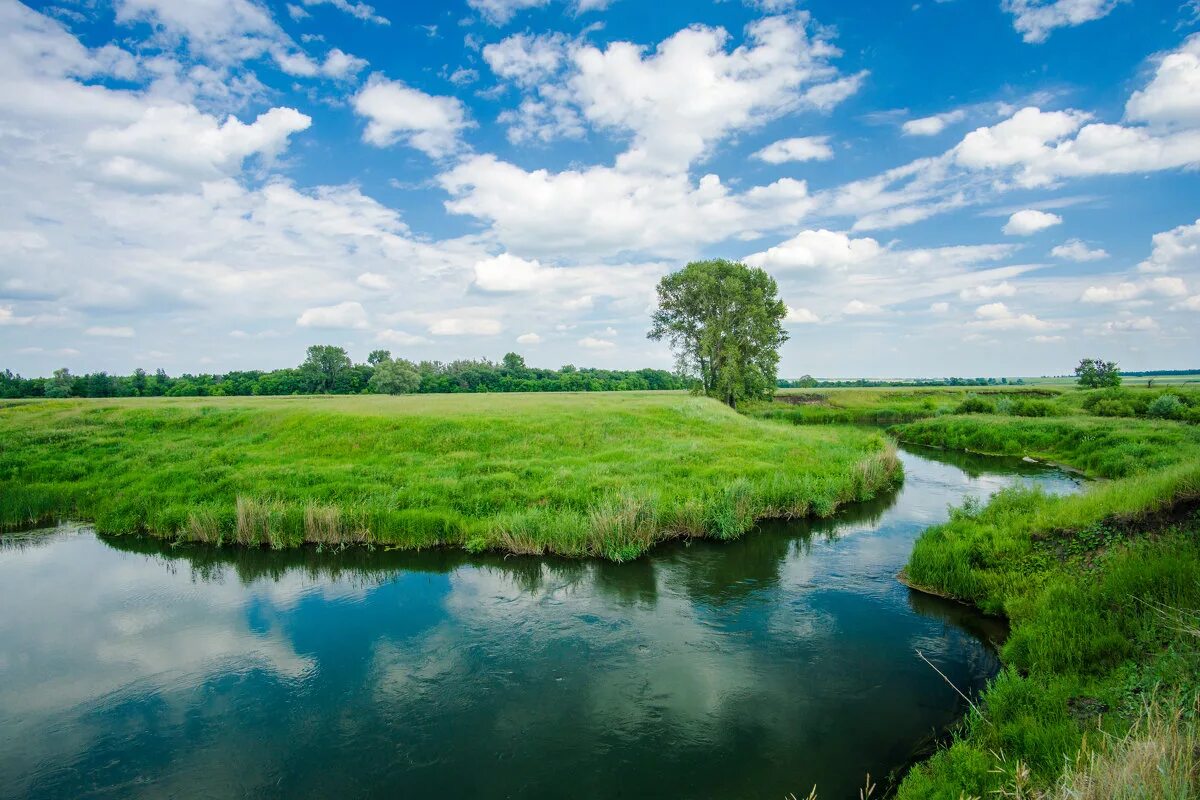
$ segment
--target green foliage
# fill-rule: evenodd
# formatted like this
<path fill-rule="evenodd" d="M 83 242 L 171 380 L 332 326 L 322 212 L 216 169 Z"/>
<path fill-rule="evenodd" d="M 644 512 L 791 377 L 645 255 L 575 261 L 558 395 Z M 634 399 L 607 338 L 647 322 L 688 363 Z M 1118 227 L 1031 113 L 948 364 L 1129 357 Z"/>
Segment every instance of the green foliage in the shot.
<path fill-rule="evenodd" d="M 1152 400 L 1146 410 L 1147 416 L 1163 419 L 1177 419 L 1181 418 L 1185 409 L 1184 403 L 1174 394 L 1165 393 Z"/>
<path fill-rule="evenodd" d="M 709 399 L 662 392 L 584 395 L 478 395 L 36 401 L 0 407 L 0 526 L 10 527 L 67 517 L 94 521 L 101 532 L 142 532 L 165 538 L 280 547 L 366 541 L 405 547 L 451 546 L 628 560 L 666 538 L 681 536 L 739 537 L 761 518 L 832 514 L 842 503 L 870 498 L 898 480 L 899 466 L 888 440 L 876 431 L 785 427 L 746 418 Z"/>
<path fill-rule="evenodd" d="M 658 286 L 658 304 L 648 336 L 654 340 L 668 340 L 677 357 L 680 373 L 694 377 L 704 394 L 717 398 L 733 408 L 740 400 L 770 397 L 775 391 L 777 379 L 778 349 L 789 338 L 781 325 L 788 309 L 779 297 L 776 283 L 764 270 L 725 260 L 691 262 L 684 269 L 663 277 Z"/>
<path fill-rule="evenodd" d="M 1009 413 L 1015 416 L 1030 417 L 1041 417 L 1050 416 L 1053 411 L 1053 406 L 1045 401 L 1021 399 L 1012 403 L 1009 409 Z"/>
<path fill-rule="evenodd" d="M 334 390 L 340 377 L 353 367 L 353 363 L 344 348 L 330 345 L 313 345 L 308 348 L 306 358 L 300 368 L 301 372 L 307 377 L 315 392 L 328 393 Z"/>
<path fill-rule="evenodd" d="M 1117 362 L 1106 362 L 1101 359 L 1086 358 L 1081 360 L 1075 371 L 1078 385 L 1082 388 L 1092 389 L 1097 388 L 1114 388 L 1120 386 L 1122 378 Z"/>
<path fill-rule="evenodd" d="M 955 413 L 961 414 L 984 413 L 993 413 L 995 410 L 995 405 L 991 402 L 975 394 L 970 394 L 956 407 Z"/>
<path fill-rule="evenodd" d="M 408 394 L 417 392 L 421 383 L 421 375 L 410 361 L 387 359 L 376 363 L 374 371 L 368 383 L 368 388 L 373 392 L 379 394 Z"/>

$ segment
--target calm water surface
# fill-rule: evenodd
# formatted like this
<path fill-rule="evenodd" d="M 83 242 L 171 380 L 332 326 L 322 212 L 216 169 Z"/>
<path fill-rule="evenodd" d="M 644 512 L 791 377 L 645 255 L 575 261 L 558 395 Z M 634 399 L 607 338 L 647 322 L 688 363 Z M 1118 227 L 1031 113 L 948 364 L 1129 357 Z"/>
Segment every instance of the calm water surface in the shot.
<path fill-rule="evenodd" d="M 3 539 L 0 563 L 0 797 L 686 797 L 779 797 L 818 785 L 824 798 L 853 797 L 864 773 L 887 774 L 963 711 L 964 702 L 913 652 L 919 648 L 959 686 L 976 691 L 998 667 L 989 639 L 1002 634 L 994 623 L 960 606 L 911 592 L 894 580 L 921 529 L 945 518 L 947 506 L 1022 481 L 1062 493 L 1076 488 L 1067 474 L 1019 462 L 939 456 L 904 452 L 906 480 L 900 492 L 821 524 L 771 524 L 737 542 L 676 544 L 630 564 L 470 556 L 452 552 L 283 553 L 162 546 L 145 540 L 98 537 L 85 528 L 28 533 Z"/>

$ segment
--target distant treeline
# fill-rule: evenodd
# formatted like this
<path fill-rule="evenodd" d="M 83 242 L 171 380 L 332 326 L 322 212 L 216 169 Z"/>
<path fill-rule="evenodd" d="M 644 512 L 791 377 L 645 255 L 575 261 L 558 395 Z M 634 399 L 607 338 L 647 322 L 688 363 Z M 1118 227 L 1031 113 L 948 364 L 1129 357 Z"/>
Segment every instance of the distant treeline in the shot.
<path fill-rule="evenodd" d="M 48 378 L 24 378 L 7 370 L 0 371 L 0 398 L 55 397 L 222 396 L 318 394 L 526 392 L 662 390 L 689 388 L 690 383 L 670 372 L 656 369 L 630 371 L 578 368 L 570 364 L 555 370 L 528 367 L 520 355 L 509 352 L 500 363 L 487 360 L 458 360 L 451 362 L 393 360 L 387 351 L 374 351 L 366 363 L 354 364 L 342 348 L 327 346 L 309 347 L 308 358 L 298 367 L 267 371 L 253 370 L 171 376 L 160 368 L 151 374 L 140 368 L 129 375 L 111 375 L 103 371 L 77 375 L 61 368 Z M 408 379 L 395 380 L 398 370 Z"/>
<path fill-rule="evenodd" d="M 890 380 L 858 379 L 850 380 L 820 380 L 806 374 L 799 379 L 789 380 L 782 379 L 777 382 L 778 388 L 804 388 L 827 387 L 841 388 L 854 387 L 868 388 L 875 387 L 915 387 L 1024 385 L 1025 381 L 1020 378 L 961 378 L 955 377 L 936 379 Z"/>

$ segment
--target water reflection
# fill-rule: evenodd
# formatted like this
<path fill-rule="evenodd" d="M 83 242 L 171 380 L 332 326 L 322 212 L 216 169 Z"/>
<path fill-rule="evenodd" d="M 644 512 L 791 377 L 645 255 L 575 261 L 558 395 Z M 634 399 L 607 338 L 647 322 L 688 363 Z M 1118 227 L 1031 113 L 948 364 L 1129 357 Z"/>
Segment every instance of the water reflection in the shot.
<path fill-rule="evenodd" d="M 735 543 L 675 543 L 631 564 L 469 555 L 453 551 L 257 551 L 169 545 L 136 538 L 97 538 L 85 529 L 10 538 L 0 551 L 0 583 L 7 599 L 0 620 L 0 797 L 167 795 L 562 797 L 773 797 L 818 784 L 827 798 L 848 795 L 867 770 L 877 775 L 905 761 L 917 745 L 961 713 L 962 699 L 912 653 L 919 648 L 960 687 L 978 687 L 996 668 L 995 654 L 984 643 L 1004 630 L 963 606 L 913 593 L 893 580 L 921 528 L 946 516 L 946 505 L 1026 479 L 1060 492 L 1074 488 L 1065 475 L 1019 462 L 906 455 L 904 490 L 824 522 L 771 524 Z"/>

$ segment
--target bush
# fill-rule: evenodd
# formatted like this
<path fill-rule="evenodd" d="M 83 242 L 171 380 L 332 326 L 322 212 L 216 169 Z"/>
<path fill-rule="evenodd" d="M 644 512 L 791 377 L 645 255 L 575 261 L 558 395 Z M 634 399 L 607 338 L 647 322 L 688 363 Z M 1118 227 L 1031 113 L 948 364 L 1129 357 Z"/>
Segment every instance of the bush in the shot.
<path fill-rule="evenodd" d="M 956 408 L 956 413 L 960 414 L 981 413 L 993 413 L 996 407 L 989 401 L 977 395 L 971 394 L 966 397 Z"/>
<path fill-rule="evenodd" d="M 1018 400 L 1012 404 L 1010 413 L 1015 416 L 1028 417 L 1043 417 L 1050 416 L 1052 411 L 1052 405 L 1044 401 L 1032 400 Z"/>
<path fill-rule="evenodd" d="M 1103 399 L 1094 404 L 1091 410 L 1094 415 L 1104 417 L 1131 417 L 1135 416 L 1135 410 L 1132 405 L 1121 400 L 1113 399 Z"/>
<path fill-rule="evenodd" d="M 1179 419 L 1185 410 L 1185 406 L 1176 395 L 1165 393 L 1155 398 L 1148 406 L 1146 410 L 1147 416 L 1165 419 Z"/>

